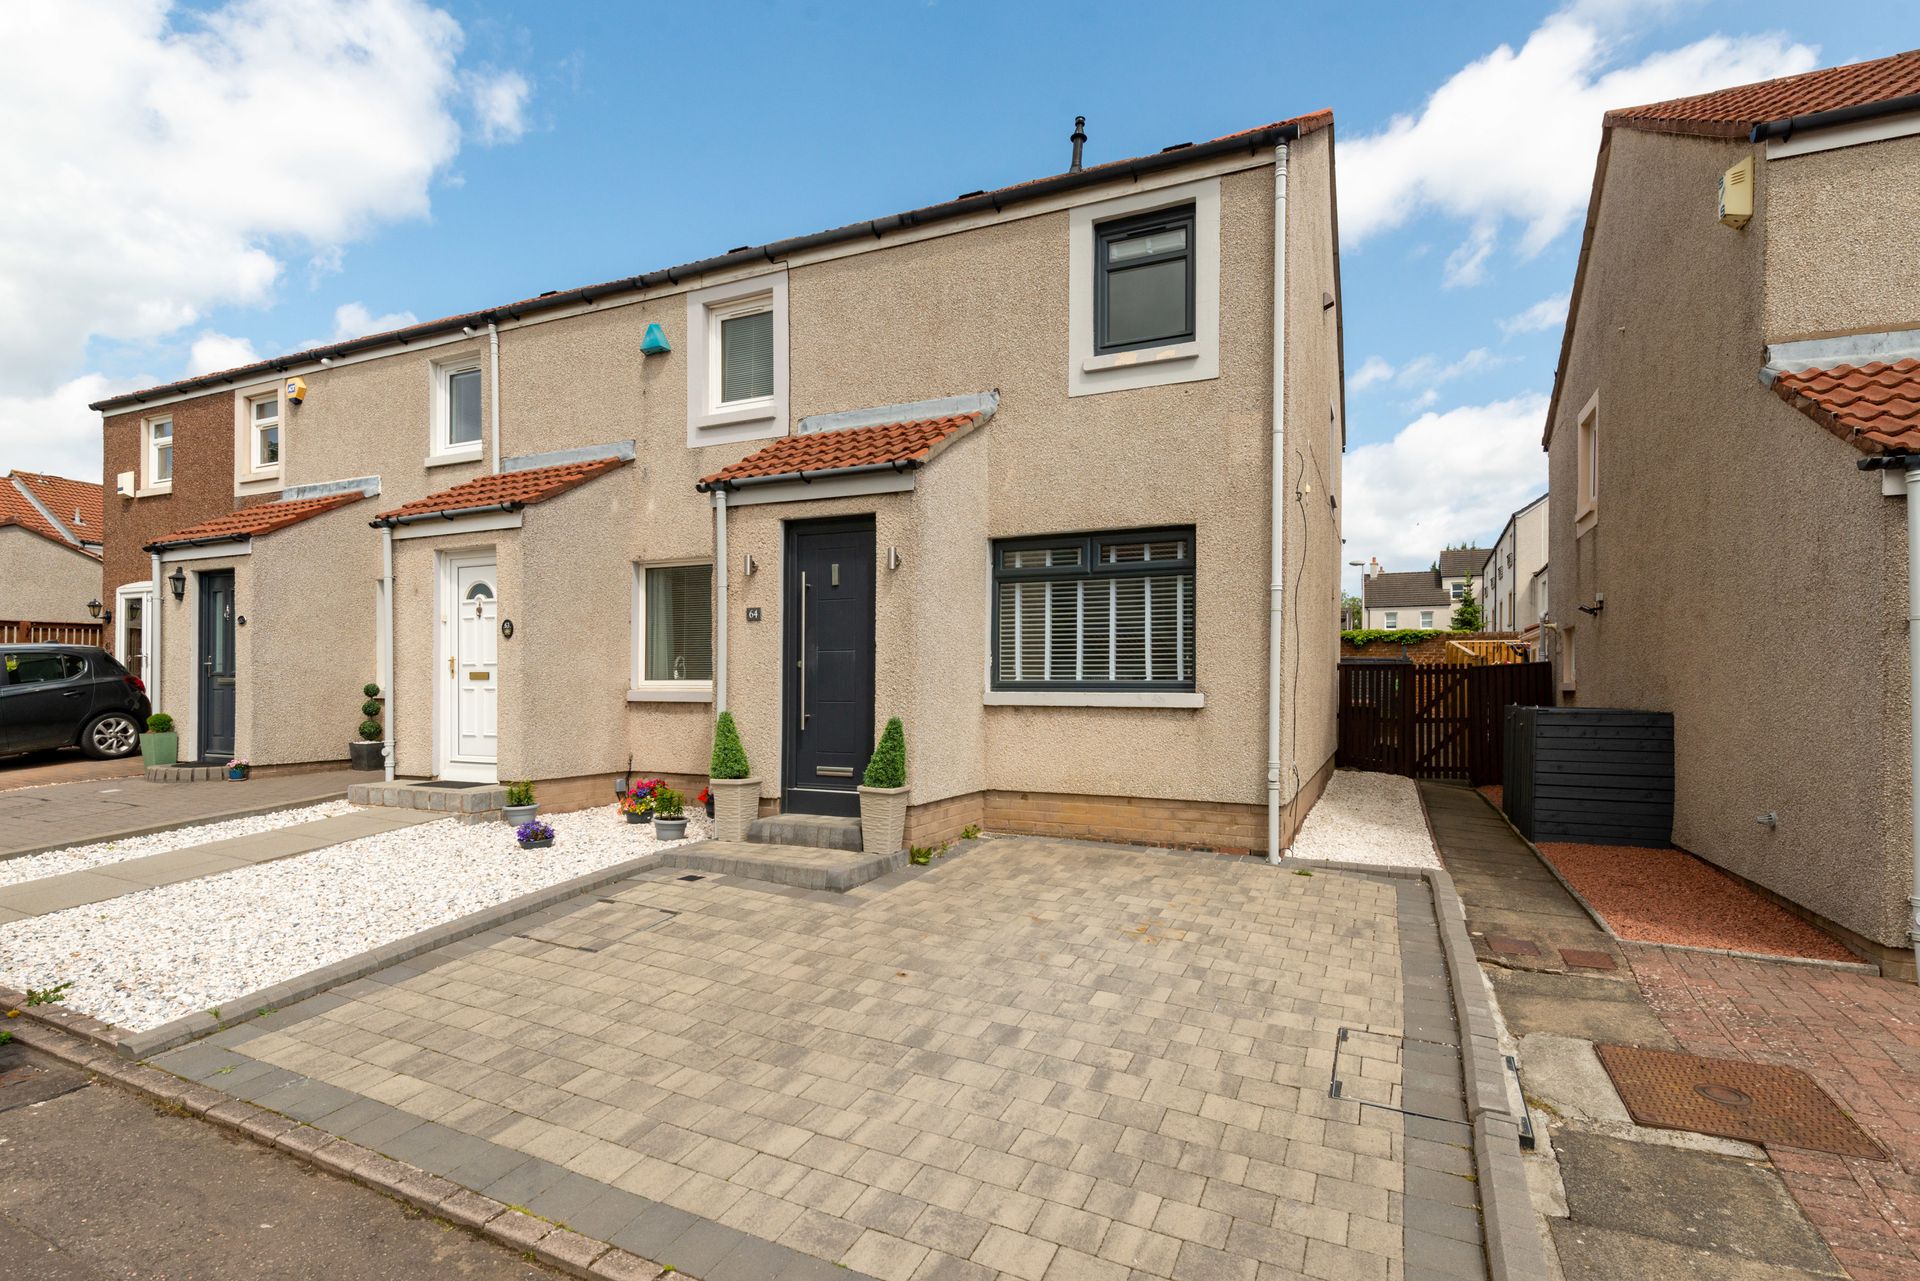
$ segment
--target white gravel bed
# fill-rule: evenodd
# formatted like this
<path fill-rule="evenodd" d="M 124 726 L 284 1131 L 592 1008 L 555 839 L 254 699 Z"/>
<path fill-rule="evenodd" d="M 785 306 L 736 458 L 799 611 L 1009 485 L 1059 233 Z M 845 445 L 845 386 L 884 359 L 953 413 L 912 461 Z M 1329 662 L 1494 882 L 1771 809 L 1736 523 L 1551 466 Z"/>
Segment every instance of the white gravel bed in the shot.
<path fill-rule="evenodd" d="M 557 841 L 548 849 L 522 851 L 505 823 L 471 824 L 443 820 L 372 836 L 273 862 L 0 926 L 0 986 L 21 990 L 72 981 L 65 1006 L 128 1029 L 143 1030 L 223 1004 L 404 937 L 550 885 L 665 847 L 650 824 L 630 825 L 612 805 L 550 817 Z M 688 841 L 706 838 L 711 823 L 697 810 L 691 816 Z"/>
<path fill-rule="evenodd" d="M 343 799 L 326 803 L 175 829 L 144 836 L 66 848 L 8 860 L 0 860 L 0 887 L 158 854 L 242 836 L 253 835 L 352 812 L 356 808 Z"/>
<path fill-rule="evenodd" d="M 1298 859 L 1434 868 L 1443 866 L 1432 843 L 1414 780 L 1401 775 L 1337 769 L 1297 835 L 1290 854 Z"/>

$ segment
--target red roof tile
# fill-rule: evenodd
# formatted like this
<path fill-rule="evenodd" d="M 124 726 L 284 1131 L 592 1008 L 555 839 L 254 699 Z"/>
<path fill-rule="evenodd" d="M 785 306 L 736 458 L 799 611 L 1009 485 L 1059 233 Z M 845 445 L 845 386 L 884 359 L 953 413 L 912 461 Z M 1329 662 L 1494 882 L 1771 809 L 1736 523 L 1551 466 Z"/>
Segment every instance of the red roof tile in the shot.
<path fill-rule="evenodd" d="M 843 468 L 892 464 L 917 467 L 927 461 L 936 450 L 983 422 L 990 415 L 976 413 L 787 436 L 699 481 L 698 489 L 730 488 L 737 482 L 752 478 L 793 477 Z"/>
<path fill-rule="evenodd" d="M 0 480 L 0 525 L 19 526 L 50 540 L 73 546 L 41 513 L 30 499 L 13 484 L 16 473 Z"/>
<path fill-rule="evenodd" d="M 374 523 L 406 523 L 413 518 L 477 508 L 518 508 L 543 502 L 624 465 L 629 459 L 606 458 L 482 476 L 379 514 Z"/>
<path fill-rule="evenodd" d="M 166 535 L 145 546 L 146 550 L 197 543 L 228 540 L 239 542 L 254 536 L 267 534 L 361 500 L 362 493 L 350 492 L 311 498 L 290 500 L 260 504 L 225 514 Z"/>
<path fill-rule="evenodd" d="M 103 486 L 53 475 L 16 471 L 10 473 L 10 479 L 23 486 L 77 539 L 83 542 L 100 542 L 103 534 Z"/>
<path fill-rule="evenodd" d="M 1604 124 L 1651 131 L 1730 137 L 1745 136 L 1757 125 L 1846 107 L 1864 105 L 1920 93 L 1920 49 L 1866 62 L 1851 64 L 1606 113 Z"/>
<path fill-rule="evenodd" d="M 1875 362 L 1859 367 L 1846 365 L 1778 374 L 1772 385 L 1777 395 L 1868 455 L 1920 453 L 1920 360 L 1904 359 L 1895 363 Z"/>

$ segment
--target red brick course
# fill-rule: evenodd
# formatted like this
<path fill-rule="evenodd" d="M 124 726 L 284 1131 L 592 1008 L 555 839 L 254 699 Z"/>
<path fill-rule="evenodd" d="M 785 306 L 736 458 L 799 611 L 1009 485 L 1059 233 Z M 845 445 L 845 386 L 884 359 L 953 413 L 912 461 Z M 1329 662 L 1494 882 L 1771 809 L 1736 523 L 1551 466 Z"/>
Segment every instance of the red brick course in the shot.
<path fill-rule="evenodd" d="M 1874 1161 L 1775 1147 L 1768 1152 L 1793 1196 L 1855 1281 L 1911 1281 L 1920 1275 L 1920 986 L 1849 972 L 1681 952 L 1657 947 L 1626 946 L 1636 978 L 1651 1007 L 1687 1052 L 1797 1067 L 1813 1076 L 1893 1159 Z"/>

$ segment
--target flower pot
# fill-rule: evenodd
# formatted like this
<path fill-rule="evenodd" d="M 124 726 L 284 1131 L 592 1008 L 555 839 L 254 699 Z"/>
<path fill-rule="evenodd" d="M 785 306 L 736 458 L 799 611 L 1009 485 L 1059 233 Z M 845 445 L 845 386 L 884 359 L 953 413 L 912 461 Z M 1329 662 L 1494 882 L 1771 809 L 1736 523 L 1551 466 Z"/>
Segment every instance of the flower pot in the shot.
<path fill-rule="evenodd" d="M 905 843 L 904 830 L 911 789 L 906 786 L 898 788 L 876 788 L 860 785 L 858 789 L 861 818 L 863 851 L 870 855 L 888 855 L 899 851 Z"/>
<path fill-rule="evenodd" d="M 522 840 L 518 842 L 520 848 L 526 849 L 550 848 L 554 842 L 554 838 L 548 837 L 543 839 Z"/>
<path fill-rule="evenodd" d="M 178 732 L 169 731 L 165 733 L 144 733 L 139 736 L 143 765 L 148 768 L 171 766 L 178 762 Z"/>
<path fill-rule="evenodd" d="M 362 741 L 350 742 L 349 751 L 351 768 L 357 771 L 366 771 L 383 769 L 383 744 L 378 741 Z"/>
<path fill-rule="evenodd" d="M 662 841 L 675 841 L 685 839 L 689 820 L 683 816 L 678 818 L 658 818 L 655 822 L 656 835 Z"/>
<path fill-rule="evenodd" d="M 246 781 L 249 776 L 249 771 L 245 769 L 231 768 L 227 772 L 227 779 L 230 781 Z"/>
<path fill-rule="evenodd" d="M 519 806 L 508 805 L 503 807 L 503 819 L 508 825 L 516 827 L 531 821 L 538 815 L 538 803 Z"/>
<path fill-rule="evenodd" d="M 627 811 L 624 816 L 629 824 L 641 824 L 651 822 L 652 815 L 638 811 Z"/>
<path fill-rule="evenodd" d="M 712 779 L 709 786 L 714 799 L 714 839 L 722 841 L 745 841 L 752 823 L 759 815 L 760 781 L 756 778 L 740 779 Z"/>
<path fill-rule="evenodd" d="M 710 820 L 714 818 L 715 811 L 713 797 L 710 790 L 704 803 L 705 816 Z"/>

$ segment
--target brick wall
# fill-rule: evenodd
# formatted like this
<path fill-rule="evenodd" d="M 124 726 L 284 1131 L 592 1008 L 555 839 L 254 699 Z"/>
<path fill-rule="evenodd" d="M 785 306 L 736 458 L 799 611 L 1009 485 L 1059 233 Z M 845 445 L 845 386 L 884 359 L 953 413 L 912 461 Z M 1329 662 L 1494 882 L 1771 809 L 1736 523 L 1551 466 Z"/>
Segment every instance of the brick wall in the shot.
<path fill-rule="evenodd" d="M 1462 639 L 1487 640 L 1521 640 L 1521 634 L 1516 632 L 1494 632 L 1458 633 L 1442 632 L 1425 640 L 1409 645 L 1375 640 L 1365 645 L 1355 645 L 1343 638 L 1341 645 L 1341 658 L 1395 659 L 1405 656 L 1420 664 L 1438 664 L 1448 662 L 1447 645 L 1451 640 Z"/>

